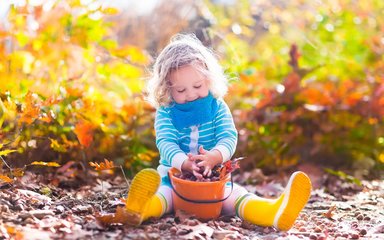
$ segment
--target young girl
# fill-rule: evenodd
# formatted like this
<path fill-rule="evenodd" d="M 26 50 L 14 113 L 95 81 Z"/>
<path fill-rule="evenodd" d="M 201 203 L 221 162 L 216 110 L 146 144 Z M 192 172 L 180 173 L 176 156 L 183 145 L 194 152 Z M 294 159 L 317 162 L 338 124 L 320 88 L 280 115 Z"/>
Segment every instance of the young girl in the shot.
<path fill-rule="evenodd" d="M 173 211 L 172 192 L 167 174 L 168 170 L 172 167 L 193 173 L 197 178 L 203 177 L 199 172 L 200 167 L 204 167 L 203 176 L 210 176 L 212 168 L 217 164 L 230 160 L 235 151 L 237 140 L 237 133 L 230 110 L 222 98 L 227 93 L 227 80 L 215 56 L 194 37 L 189 35 L 177 35 L 172 40 L 161 52 L 154 65 L 153 75 L 148 84 L 149 100 L 157 109 L 155 122 L 156 138 L 156 143 L 160 153 L 160 164 L 157 170 L 145 169 L 138 173 L 133 180 L 128 194 L 126 206 L 128 212 L 133 216 L 128 222 L 133 225 L 138 225 L 150 217 L 160 217 L 164 214 Z M 309 198 L 311 189 L 311 183 L 308 177 L 302 172 L 295 172 L 291 177 L 285 190 L 279 198 L 273 200 L 259 197 L 249 192 L 244 188 L 235 183 L 231 196 L 223 202 L 222 213 L 226 215 L 236 215 L 245 220 L 254 224 L 264 226 L 273 226 L 281 230 L 289 230 Z M 225 195 L 230 194 L 230 183 L 226 185 Z"/>

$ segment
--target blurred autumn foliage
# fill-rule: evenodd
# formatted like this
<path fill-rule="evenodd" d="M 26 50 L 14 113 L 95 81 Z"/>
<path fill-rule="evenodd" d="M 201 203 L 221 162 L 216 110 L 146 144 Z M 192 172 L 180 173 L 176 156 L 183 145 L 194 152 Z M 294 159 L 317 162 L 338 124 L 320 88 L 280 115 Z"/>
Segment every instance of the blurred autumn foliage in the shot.
<path fill-rule="evenodd" d="M 228 100 L 235 111 L 240 137 L 238 152 L 254 165 L 275 171 L 295 165 L 300 162 L 316 162 L 325 167 L 337 167 L 352 170 L 355 176 L 362 177 L 382 171 L 384 160 L 384 126 L 383 122 L 384 110 L 384 2 L 376 0 L 360 1 L 339 0 L 318 2 L 312 1 L 265 1 L 257 2 L 239 1 L 236 5 L 225 8 L 210 5 L 213 15 L 218 19 L 226 19 L 217 22 L 216 31 L 220 31 L 225 55 L 223 64 L 229 67 L 228 72 L 238 73 L 240 79 L 233 84 Z"/>
<path fill-rule="evenodd" d="M 302 162 L 316 162 L 325 167 L 346 167 L 359 177 L 365 177 L 372 173 L 379 174 L 384 165 L 384 3 L 379 0 L 344 0 L 307 3 L 300 0 L 286 2 L 276 1 L 236 1 L 230 5 L 214 4 L 209 0 L 196 5 L 191 1 L 175 1 L 166 5 L 158 4 L 154 11 L 161 14 L 136 17 L 95 1 L 83 5 L 81 1 L 71 0 L 39 5 L 11 6 L 6 23 L 0 26 L 0 157 L 4 172 L 23 170 L 33 162 L 56 162 L 60 164 L 75 160 L 88 167 L 88 162 L 101 162 L 109 158 L 109 163 L 124 167 L 132 174 L 142 167 L 156 166 L 158 157 L 154 139 L 153 123 L 154 109 L 143 100 L 142 90 L 153 58 L 173 34 L 182 31 L 193 31 L 217 52 L 231 80 L 230 94 L 225 98 L 234 114 L 240 138 L 236 155 L 246 157 L 243 163 L 273 171 L 290 167 Z M 173 12 L 188 4 L 194 17 L 183 18 Z"/>
<path fill-rule="evenodd" d="M 149 58 L 143 50 L 130 44 L 120 45 L 114 39 L 111 22 L 107 22 L 103 17 L 118 13 L 117 9 L 105 8 L 99 4 L 93 5 L 83 5 L 78 1 L 56 1 L 48 11 L 44 9 L 47 5 L 11 7 L 8 17 L 9 25 L 1 31 L 2 39 L 0 46 L 0 95 L 1 150 L 12 149 L 16 152 L 2 154 L 10 166 L 19 167 L 34 161 L 55 161 L 61 164 L 70 161 L 82 162 L 84 166 L 88 166 L 88 161 L 100 161 L 106 158 L 113 160 L 129 169 L 136 169 L 143 166 L 148 166 L 155 155 L 151 123 L 153 110 L 143 101 L 141 92 L 144 82 L 143 78 Z"/>

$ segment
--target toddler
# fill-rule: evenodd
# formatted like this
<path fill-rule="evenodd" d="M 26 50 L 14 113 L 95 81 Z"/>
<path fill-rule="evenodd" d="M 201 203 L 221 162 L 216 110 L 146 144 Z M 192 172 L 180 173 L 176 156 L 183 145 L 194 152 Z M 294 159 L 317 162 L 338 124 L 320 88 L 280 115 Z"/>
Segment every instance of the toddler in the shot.
<path fill-rule="evenodd" d="M 201 44 L 196 37 L 189 35 L 176 35 L 158 56 L 154 65 L 153 74 L 148 84 L 148 100 L 157 108 L 155 122 L 156 142 L 160 155 L 160 163 L 157 169 L 145 169 L 139 172 L 132 181 L 126 204 L 127 211 L 135 217 L 130 218 L 129 223 L 133 225 L 139 225 L 145 220 L 151 217 L 160 217 L 164 214 L 173 211 L 172 190 L 167 173 L 171 167 L 190 172 L 198 178 L 211 175 L 211 171 L 215 165 L 230 160 L 235 151 L 238 136 L 230 110 L 222 98 L 227 93 L 227 79 L 218 61 L 210 50 Z M 223 203 L 222 215 L 235 215 L 251 223 L 262 226 L 273 226 L 280 230 L 289 230 L 309 198 L 311 189 L 310 179 L 302 172 L 295 172 L 290 178 L 285 190 L 277 199 L 268 199 L 259 197 L 234 183 L 232 194 Z M 229 195 L 231 188 L 230 182 L 226 184 L 225 196 Z M 203 173 L 199 173 L 200 166 L 204 169 Z"/>

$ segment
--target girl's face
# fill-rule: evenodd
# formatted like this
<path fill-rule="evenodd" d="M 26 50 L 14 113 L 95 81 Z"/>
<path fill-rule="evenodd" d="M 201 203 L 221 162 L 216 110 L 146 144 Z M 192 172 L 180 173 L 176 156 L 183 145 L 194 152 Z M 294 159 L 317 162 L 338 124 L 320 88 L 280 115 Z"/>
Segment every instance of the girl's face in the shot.
<path fill-rule="evenodd" d="M 208 96 L 209 91 L 208 86 L 208 81 L 207 77 L 202 74 L 195 66 L 191 65 L 187 65 L 181 67 L 174 71 L 170 75 L 171 91 L 171 95 L 173 99 L 176 103 L 181 104 L 189 102 Z"/>

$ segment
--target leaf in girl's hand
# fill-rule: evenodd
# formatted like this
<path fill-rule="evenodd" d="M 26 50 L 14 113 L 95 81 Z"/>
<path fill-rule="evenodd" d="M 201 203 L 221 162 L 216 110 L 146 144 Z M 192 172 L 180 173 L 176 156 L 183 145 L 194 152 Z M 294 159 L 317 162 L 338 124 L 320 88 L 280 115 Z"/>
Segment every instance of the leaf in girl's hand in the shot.
<path fill-rule="evenodd" d="M 236 158 L 228 161 L 223 164 L 223 166 L 220 171 L 220 179 L 224 178 L 227 174 L 231 173 L 237 169 L 239 169 L 240 168 L 239 163 L 240 160 L 244 159 L 244 157 L 239 157 L 241 158 Z"/>
<path fill-rule="evenodd" d="M 237 158 L 226 162 L 224 166 L 226 168 L 226 172 L 229 173 L 230 173 L 239 168 L 240 168 L 239 164 L 239 160 L 245 159 L 242 156 L 241 158 Z"/>

